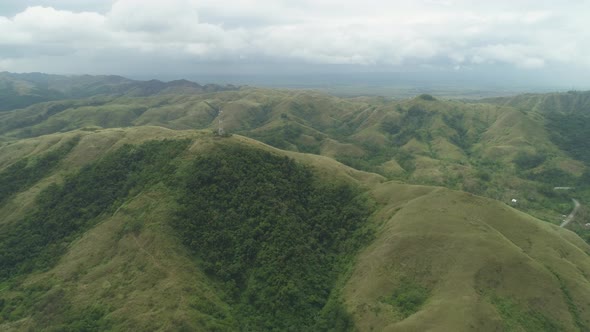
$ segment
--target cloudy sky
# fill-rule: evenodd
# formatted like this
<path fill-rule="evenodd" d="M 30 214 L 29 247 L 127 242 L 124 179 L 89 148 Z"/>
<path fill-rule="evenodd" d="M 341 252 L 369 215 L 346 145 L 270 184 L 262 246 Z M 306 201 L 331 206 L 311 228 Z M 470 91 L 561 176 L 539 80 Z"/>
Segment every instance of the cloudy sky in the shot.
<path fill-rule="evenodd" d="M 120 74 L 135 77 L 192 77 L 198 75 L 293 75 L 418 72 L 454 78 L 470 74 L 501 83 L 502 77 L 522 77 L 537 83 L 590 87 L 590 0 L 497 0 L 493 1 L 441 0 L 390 1 L 384 0 L 234 0 L 1 0 L 0 5 L 0 71 L 25 72 Z"/>

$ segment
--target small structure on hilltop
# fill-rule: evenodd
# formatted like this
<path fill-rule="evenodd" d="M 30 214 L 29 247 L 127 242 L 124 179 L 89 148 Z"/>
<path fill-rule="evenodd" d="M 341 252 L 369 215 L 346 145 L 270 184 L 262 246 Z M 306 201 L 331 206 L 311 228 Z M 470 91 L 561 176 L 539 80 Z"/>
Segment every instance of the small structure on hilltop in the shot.
<path fill-rule="evenodd" d="M 219 137 L 231 137 L 232 135 L 230 133 L 226 132 L 223 126 L 223 111 L 219 111 L 218 114 L 218 128 L 212 130 L 213 135 Z"/>

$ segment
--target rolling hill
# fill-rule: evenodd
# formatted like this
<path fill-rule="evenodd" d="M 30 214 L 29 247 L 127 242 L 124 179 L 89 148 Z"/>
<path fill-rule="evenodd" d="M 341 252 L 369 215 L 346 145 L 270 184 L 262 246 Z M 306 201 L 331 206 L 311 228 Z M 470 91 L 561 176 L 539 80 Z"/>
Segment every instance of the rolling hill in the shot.
<path fill-rule="evenodd" d="M 559 227 L 557 217 L 569 209 L 572 194 L 586 204 L 588 164 L 558 138 L 570 137 L 571 130 L 563 130 L 558 137 L 550 129 L 565 126 L 550 115 L 575 112 L 543 112 L 494 101 L 477 103 L 436 99 L 428 95 L 401 100 L 373 97 L 339 98 L 311 91 L 277 90 L 244 87 L 231 91 L 151 93 L 147 95 L 105 95 L 43 102 L 0 113 L 0 329 L 8 331 L 42 330 L 59 331 L 100 330 L 305 331 L 586 331 L 590 329 L 590 245 L 570 230 Z M 577 184 L 575 192 L 555 192 L 551 187 L 568 181 Z M 214 135 L 221 115 L 227 136 Z M 519 205 L 507 205 L 511 197 L 519 197 Z M 578 217 L 576 232 L 585 234 Z"/>
<path fill-rule="evenodd" d="M 225 131 L 250 137 L 282 149 L 327 156 L 358 169 L 378 173 L 388 178 L 416 184 L 437 185 L 485 196 L 507 202 L 516 197 L 520 202 L 519 208 L 540 218 L 556 223 L 569 208 L 569 200 L 552 192 L 553 186 L 572 186 L 587 173 L 586 134 L 584 123 L 557 112 L 545 114 L 535 111 L 525 111 L 511 106 L 435 99 L 427 94 L 411 99 L 399 100 L 374 97 L 339 98 L 311 91 L 261 89 L 242 86 L 239 90 L 205 93 L 182 92 L 165 94 L 158 93 L 145 97 L 117 96 L 98 96 L 90 98 L 39 103 L 26 108 L 0 113 L 0 140 L 12 140 L 80 129 L 113 128 L 152 125 L 177 130 L 200 129 L 215 130 L 221 117 Z"/>

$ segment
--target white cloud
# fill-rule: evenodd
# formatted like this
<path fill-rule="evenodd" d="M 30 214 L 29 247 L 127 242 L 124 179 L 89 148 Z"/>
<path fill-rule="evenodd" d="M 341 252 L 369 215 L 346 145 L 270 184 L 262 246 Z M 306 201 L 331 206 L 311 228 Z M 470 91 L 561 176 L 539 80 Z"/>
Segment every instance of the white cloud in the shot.
<path fill-rule="evenodd" d="M 12 60 L 5 59 L 1 59 L 0 57 L 0 71 L 9 71 L 13 66 L 14 65 Z"/>
<path fill-rule="evenodd" d="M 5 63 L 25 63 L 34 66 L 36 57 L 58 55 L 65 64 L 73 53 L 78 61 L 84 57 L 95 60 L 112 54 L 142 57 L 168 57 L 202 63 L 210 61 L 231 61 L 254 62 L 258 59 L 321 64 L 396 65 L 408 64 L 454 68 L 459 65 L 506 64 L 520 68 L 537 69 L 557 64 L 590 66 L 590 48 L 586 41 L 590 39 L 585 14 L 590 12 L 590 2 L 570 0 L 554 4 L 550 2 L 526 0 L 500 0 L 492 2 L 457 0 L 390 1 L 382 0 L 349 1 L 339 0 L 250 0 L 232 1 L 210 0 L 116 0 L 107 11 L 62 10 L 58 7 L 31 6 L 14 15 L 0 17 L 0 58 Z M 62 0 L 53 2 L 71 8 L 75 2 Z M 39 0 L 39 4 L 49 3 Z"/>
<path fill-rule="evenodd" d="M 76 47 L 92 45 L 105 40 L 105 34 L 109 33 L 104 27 L 105 18 L 100 14 L 88 12 L 74 13 L 67 11 L 62 11 L 47 7 L 29 7 L 24 11 L 9 19 L 4 17 L 0 17 L 0 27 L 3 32 L 0 36 L 0 44 L 17 45 L 40 46 L 41 47 L 48 45 L 61 44 L 67 47 Z"/>
<path fill-rule="evenodd" d="M 491 63 L 499 62 L 517 65 L 517 66 L 528 69 L 532 69 L 544 67 L 545 63 L 544 59 L 535 55 L 536 53 L 534 49 L 530 49 L 524 45 L 514 44 L 499 44 L 495 45 L 490 45 L 480 48 L 475 51 L 476 55 L 476 63 L 486 62 Z"/>
<path fill-rule="evenodd" d="M 199 24 L 198 15 L 195 1 L 188 0 L 164 1 L 149 1 L 128 0 L 124 1 L 118 1 L 114 3 L 111 9 L 106 15 L 110 29 L 119 30 L 130 32 L 143 32 L 157 34 L 169 32 L 178 32 L 191 29 Z"/>

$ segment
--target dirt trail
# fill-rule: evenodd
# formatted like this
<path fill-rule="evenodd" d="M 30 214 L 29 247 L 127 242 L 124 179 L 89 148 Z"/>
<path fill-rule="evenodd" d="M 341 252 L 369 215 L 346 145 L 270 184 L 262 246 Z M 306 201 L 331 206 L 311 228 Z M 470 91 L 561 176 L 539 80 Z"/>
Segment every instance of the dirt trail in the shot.
<path fill-rule="evenodd" d="M 572 211 L 561 224 L 560 227 L 565 227 L 574 219 L 575 215 L 579 209 L 580 208 L 580 204 L 576 199 L 572 199 L 572 200 L 574 203 L 574 208 Z"/>

